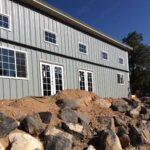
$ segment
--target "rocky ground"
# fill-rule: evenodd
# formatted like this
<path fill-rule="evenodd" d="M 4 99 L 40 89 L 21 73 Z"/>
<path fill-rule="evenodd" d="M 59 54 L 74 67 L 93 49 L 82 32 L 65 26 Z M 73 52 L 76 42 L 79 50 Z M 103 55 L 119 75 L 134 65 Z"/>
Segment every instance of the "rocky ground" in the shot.
<path fill-rule="evenodd" d="M 150 98 L 145 98 L 133 100 L 125 98 L 123 99 L 101 98 L 93 93 L 77 90 L 65 90 L 51 97 L 27 97 L 17 100 L 0 101 L 0 150 L 150 150 Z"/>

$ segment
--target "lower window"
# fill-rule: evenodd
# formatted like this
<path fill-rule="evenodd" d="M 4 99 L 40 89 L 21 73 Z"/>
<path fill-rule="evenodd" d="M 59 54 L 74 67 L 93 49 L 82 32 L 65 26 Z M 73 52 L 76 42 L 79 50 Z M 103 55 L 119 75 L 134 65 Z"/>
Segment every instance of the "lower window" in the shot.
<path fill-rule="evenodd" d="M 86 90 L 90 92 L 93 92 L 93 73 L 88 71 L 83 70 L 79 70 L 79 82 L 80 90 Z"/>
<path fill-rule="evenodd" d="M 10 49 L 4 48 L 0 48 L 0 76 L 5 77 L 27 78 L 27 69 L 26 65 L 27 67 L 26 58 L 26 54 L 25 52 L 15 51 Z"/>
<path fill-rule="evenodd" d="M 122 74 L 117 74 L 117 83 L 120 84 L 124 84 L 124 75 Z"/>

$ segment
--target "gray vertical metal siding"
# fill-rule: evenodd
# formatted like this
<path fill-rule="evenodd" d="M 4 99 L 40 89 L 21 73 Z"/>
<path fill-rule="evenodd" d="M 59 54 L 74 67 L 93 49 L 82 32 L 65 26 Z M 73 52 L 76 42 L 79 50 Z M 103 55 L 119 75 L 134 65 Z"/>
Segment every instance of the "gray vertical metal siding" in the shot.
<path fill-rule="evenodd" d="M 8 0 L 0 0 L 0 4 L 2 4 L 2 9 L 0 12 L 7 14 L 11 16 L 11 31 L 4 30 L 0 29 L 0 37 L 13 41 L 27 45 L 35 47 L 60 54 L 63 54 L 67 56 L 70 56 L 84 60 L 113 67 L 124 70 L 128 70 L 128 53 L 112 45 L 106 43 L 97 39 L 59 22 L 50 18 L 31 9 L 18 4 L 12 1 Z M 85 69 L 93 71 L 94 79 L 94 86 L 95 92 L 99 95 L 103 96 L 118 97 L 127 96 L 128 92 L 128 73 L 124 72 L 125 76 L 125 85 L 117 85 L 117 78 L 116 74 L 120 71 L 93 65 L 89 63 L 84 63 L 76 60 L 64 58 L 62 57 L 22 47 L 17 46 L 2 42 L 0 42 L 1 45 L 20 50 L 27 51 L 28 59 L 29 80 L 20 80 L 14 79 L 0 78 L 0 99 L 19 98 L 25 96 L 41 95 L 40 71 L 40 60 L 44 60 L 50 62 L 61 64 L 64 66 L 64 76 L 65 88 L 78 88 L 79 84 L 78 69 Z M 56 33 L 57 37 L 58 45 L 54 45 L 49 43 L 44 42 L 44 29 L 48 29 L 48 30 Z M 88 54 L 80 54 L 78 46 L 78 42 L 81 42 L 87 44 L 88 50 Z M 101 51 L 107 51 L 109 56 L 109 61 L 102 60 L 101 55 Z M 124 58 L 125 65 L 119 65 L 118 60 L 119 56 Z"/>

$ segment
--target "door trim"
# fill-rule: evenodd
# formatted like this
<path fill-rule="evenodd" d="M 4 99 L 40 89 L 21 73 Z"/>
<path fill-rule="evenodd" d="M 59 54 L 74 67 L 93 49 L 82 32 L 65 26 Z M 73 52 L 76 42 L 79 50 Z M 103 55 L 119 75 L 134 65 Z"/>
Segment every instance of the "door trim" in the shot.
<path fill-rule="evenodd" d="M 52 79 L 51 83 L 52 81 L 53 83 L 51 87 L 51 93 L 52 91 L 51 95 L 52 95 L 56 94 L 56 90 L 55 77 L 55 67 L 60 67 L 62 70 L 62 90 L 64 90 L 64 66 L 62 65 L 52 63 L 44 61 L 40 61 L 40 76 L 41 82 L 40 80 L 41 88 L 41 96 L 44 96 L 43 91 L 43 79 L 42 68 L 42 64 L 49 65 L 51 70 L 50 72 L 53 73 L 51 75 Z"/>

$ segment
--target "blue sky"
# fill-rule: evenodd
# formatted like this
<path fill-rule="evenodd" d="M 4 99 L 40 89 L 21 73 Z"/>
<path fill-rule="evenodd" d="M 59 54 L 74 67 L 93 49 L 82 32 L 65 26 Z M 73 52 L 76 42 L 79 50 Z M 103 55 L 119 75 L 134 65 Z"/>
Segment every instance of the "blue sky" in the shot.
<path fill-rule="evenodd" d="M 143 34 L 144 42 L 145 44 L 150 45 L 150 0 L 44 0 L 46 1 L 52 5 L 62 10 L 76 18 L 79 19 L 93 27 L 111 36 L 120 41 L 121 41 L 123 37 L 127 36 L 128 33 L 136 30 L 138 32 Z"/>

